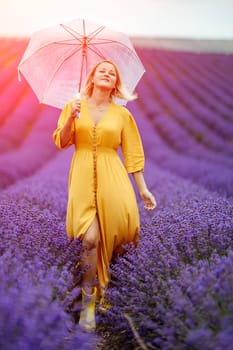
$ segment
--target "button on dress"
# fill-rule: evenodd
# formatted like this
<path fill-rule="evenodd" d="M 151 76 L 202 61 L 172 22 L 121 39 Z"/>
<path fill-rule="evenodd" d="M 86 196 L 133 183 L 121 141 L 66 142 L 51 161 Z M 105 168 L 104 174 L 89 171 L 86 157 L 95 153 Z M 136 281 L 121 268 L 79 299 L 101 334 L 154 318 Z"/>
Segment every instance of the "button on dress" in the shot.
<path fill-rule="evenodd" d="M 122 245 L 132 242 L 137 243 L 140 225 L 138 208 L 134 190 L 128 174 L 144 170 L 144 154 L 141 139 L 134 119 L 128 109 L 112 102 L 98 123 L 94 124 L 88 109 L 87 101 L 83 99 L 81 103 L 80 117 L 75 119 L 72 128 L 72 134 L 68 143 L 63 147 L 61 146 L 60 135 L 61 130 L 71 113 L 71 100 L 66 104 L 59 117 L 57 128 L 54 132 L 53 137 L 56 146 L 61 149 L 74 145 L 75 148 L 70 168 L 68 188 L 68 198 L 66 224 L 68 237 L 82 239 L 96 215 L 99 217 L 100 235 L 98 251 L 97 277 L 101 287 L 107 287 L 110 277 L 108 271 L 113 252 L 123 252 Z M 123 162 L 118 151 L 121 147 Z"/>

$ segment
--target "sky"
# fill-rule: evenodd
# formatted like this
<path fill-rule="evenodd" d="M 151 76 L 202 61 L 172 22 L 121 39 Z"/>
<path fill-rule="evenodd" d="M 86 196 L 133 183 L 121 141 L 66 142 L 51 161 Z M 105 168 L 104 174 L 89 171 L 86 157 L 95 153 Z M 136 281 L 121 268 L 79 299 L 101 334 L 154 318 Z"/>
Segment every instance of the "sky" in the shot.
<path fill-rule="evenodd" d="M 34 32 L 43 28 L 51 26 L 77 18 L 83 18 L 125 33 L 131 36 L 154 37 L 161 37 L 221 39 L 233 39 L 233 0 L 81 0 L 1 0 L 0 5 L 0 36 L 29 36 Z"/>

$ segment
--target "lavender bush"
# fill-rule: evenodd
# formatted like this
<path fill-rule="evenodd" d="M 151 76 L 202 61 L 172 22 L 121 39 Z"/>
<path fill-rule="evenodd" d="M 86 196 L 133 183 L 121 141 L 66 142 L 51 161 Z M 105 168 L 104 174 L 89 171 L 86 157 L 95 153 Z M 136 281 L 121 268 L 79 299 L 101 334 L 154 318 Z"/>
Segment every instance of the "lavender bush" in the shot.
<path fill-rule="evenodd" d="M 65 234 L 65 222 L 66 196 L 65 186 L 67 169 L 63 166 L 67 159 L 62 163 L 64 173 L 54 172 L 52 165 L 42 170 L 28 181 L 23 181 L 16 186 L 4 191 L 0 194 L 1 208 L 1 223 L 0 227 L 1 241 L 0 247 L 1 313 L 0 319 L 2 336 L 0 343 L 0 347 L 6 349 L 64 349 L 92 349 L 96 341 L 94 335 L 83 334 L 74 321 L 73 314 L 67 311 L 76 294 L 74 277 L 74 267 L 79 259 L 81 246 L 79 241 L 68 241 Z M 53 196 L 47 196 L 48 190 L 50 190 Z"/>
<path fill-rule="evenodd" d="M 65 311 L 63 306 L 56 296 L 57 293 L 64 293 L 64 288 L 67 288 L 67 281 L 63 277 L 65 270 L 60 272 L 54 267 L 47 271 L 45 271 L 40 259 L 34 259 L 30 257 L 26 262 L 21 256 L 21 251 L 16 249 L 14 255 L 10 253 L 5 253 L 0 260 L 1 271 L 0 304 L 1 311 L 0 324 L 1 333 L 0 342 L 0 349 L 13 349 L 27 350 L 36 349 L 52 349 L 56 350 L 61 349 L 79 349 L 80 344 L 82 349 L 91 349 L 94 345 L 94 341 L 93 337 L 89 337 L 73 327 L 72 321 L 70 317 Z"/>
<path fill-rule="evenodd" d="M 227 342 L 230 350 L 230 337 L 223 339 L 225 329 L 222 322 L 227 324 L 229 335 L 233 330 L 233 325 L 231 316 L 232 300 L 231 286 L 232 282 L 231 267 L 233 255 L 233 209 L 232 202 L 210 193 L 197 186 L 186 183 L 168 174 L 155 169 L 158 200 L 163 205 L 152 218 L 141 209 L 142 224 L 141 239 L 137 249 L 129 247 L 126 255 L 118 258 L 116 263 L 112 266 L 112 284 L 106 296 L 112 306 L 111 310 L 102 316 L 102 322 L 109 331 L 106 341 L 106 350 L 112 342 L 118 343 L 113 349 L 133 349 L 137 347 L 137 340 L 128 321 L 127 316 L 131 319 L 139 337 L 147 348 L 176 349 L 221 349 L 222 344 Z M 222 278 L 225 283 L 219 283 L 217 271 L 222 268 L 223 272 Z M 205 342 L 201 344 L 201 338 L 203 333 L 208 335 Z M 212 330 L 212 321 L 221 326 Z M 211 296 L 211 303 L 208 304 L 209 292 Z M 222 300 L 221 306 L 218 300 Z"/>

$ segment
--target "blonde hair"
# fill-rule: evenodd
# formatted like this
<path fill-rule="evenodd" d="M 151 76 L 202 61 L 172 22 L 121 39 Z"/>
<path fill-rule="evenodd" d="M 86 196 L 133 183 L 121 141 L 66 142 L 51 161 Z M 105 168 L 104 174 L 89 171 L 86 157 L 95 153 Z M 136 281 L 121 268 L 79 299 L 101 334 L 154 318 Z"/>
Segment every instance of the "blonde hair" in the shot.
<path fill-rule="evenodd" d="M 120 99 L 128 101 L 131 101 L 137 98 L 137 94 L 135 93 L 131 93 L 124 88 L 121 77 L 118 69 L 116 65 L 116 64 L 109 60 L 104 60 L 99 62 L 98 62 L 89 73 L 86 80 L 84 87 L 81 92 L 81 95 L 87 98 L 91 97 L 92 95 L 94 86 L 92 81 L 97 68 L 100 64 L 105 62 L 110 64 L 114 67 L 116 74 L 116 83 L 115 87 L 111 92 L 110 97 L 111 101 L 115 99 Z"/>

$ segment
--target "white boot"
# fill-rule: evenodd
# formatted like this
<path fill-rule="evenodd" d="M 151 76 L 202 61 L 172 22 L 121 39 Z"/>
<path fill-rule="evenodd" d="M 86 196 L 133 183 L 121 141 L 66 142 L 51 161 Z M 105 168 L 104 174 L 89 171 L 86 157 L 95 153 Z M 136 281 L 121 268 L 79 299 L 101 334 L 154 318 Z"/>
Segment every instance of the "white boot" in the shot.
<path fill-rule="evenodd" d="M 80 316 L 79 325 L 83 328 L 87 330 L 95 330 L 96 326 L 95 315 L 96 293 L 96 287 L 94 287 L 94 290 L 93 294 L 87 294 L 83 288 L 82 291 L 82 308 L 80 314 Z"/>

